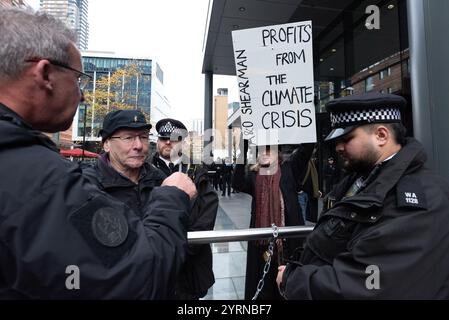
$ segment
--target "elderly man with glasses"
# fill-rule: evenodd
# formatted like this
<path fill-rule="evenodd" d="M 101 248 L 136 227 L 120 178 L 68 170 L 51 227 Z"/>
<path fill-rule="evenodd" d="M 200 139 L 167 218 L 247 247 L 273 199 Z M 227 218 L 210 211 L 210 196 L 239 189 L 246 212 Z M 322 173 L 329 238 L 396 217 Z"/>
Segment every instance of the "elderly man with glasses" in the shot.
<path fill-rule="evenodd" d="M 144 208 L 149 199 L 150 194 L 154 187 L 161 185 L 166 176 L 162 171 L 145 161 L 148 155 L 149 147 L 149 131 L 152 126 L 146 120 L 143 114 L 137 110 L 117 110 L 107 114 L 104 119 L 103 126 L 99 133 L 102 138 L 103 147 L 104 151 L 93 167 L 86 168 L 84 172 L 88 178 L 106 192 L 124 202 L 142 217 Z"/>
<path fill-rule="evenodd" d="M 196 196 L 196 187 L 185 174 L 176 173 L 164 180 L 161 186 L 153 189 L 141 219 L 129 206 L 100 190 L 84 176 L 78 165 L 62 158 L 57 147 L 42 131 L 52 133 L 69 129 L 79 103 L 83 100 L 82 90 L 83 78 L 81 55 L 75 44 L 76 36 L 64 23 L 44 13 L 0 8 L 0 113 L 0 263 L 0 299 L 166 299 L 171 292 L 176 275 L 185 259 L 185 248 L 187 241 L 185 220 L 190 209 L 190 200 Z M 128 135 L 122 131 L 109 136 L 108 145 L 119 144 L 124 149 L 130 145 L 146 144 L 147 132 L 142 131 Z M 143 156 L 143 151 L 135 150 L 128 164 L 138 164 Z M 135 123 L 141 123 L 138 116 Z"/>

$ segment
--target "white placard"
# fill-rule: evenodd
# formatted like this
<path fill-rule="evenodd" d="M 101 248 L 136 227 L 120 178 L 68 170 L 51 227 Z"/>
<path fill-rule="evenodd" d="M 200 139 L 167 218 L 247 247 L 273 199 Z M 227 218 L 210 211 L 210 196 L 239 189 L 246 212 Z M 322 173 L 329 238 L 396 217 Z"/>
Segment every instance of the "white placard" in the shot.
<path fill-rule="evenodd" d="M 258 145 L 295 144 L 309 142 L 316 142 L 316 130 L 314 96 L 313 63 L 312 32 L 312 21 L 305 21 L 279 25 L 234 31 L 232 33 L 240 102 L 243 137 Z M 258 132 L 268 132 L 259 136 Z"/>

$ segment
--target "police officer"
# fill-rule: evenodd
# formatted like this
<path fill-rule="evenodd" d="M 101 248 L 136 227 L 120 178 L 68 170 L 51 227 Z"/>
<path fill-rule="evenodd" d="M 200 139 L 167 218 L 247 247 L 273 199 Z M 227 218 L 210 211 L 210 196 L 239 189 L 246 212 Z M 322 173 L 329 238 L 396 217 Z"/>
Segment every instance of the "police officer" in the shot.
<path fill-rule="evenodd" d="M 182 149 L 184 137 L 187 137 L 187 129 L 182 122 L 174 119 L 166 118 L 156 122 L 156 129 L 158 133 L 157 148 L 157 153 L 153 156 L 152 163 L 161 170 L 168 176 L 175 172 L 182 172 L 186 173 L 188 169 L 188 163 L 182 163 L 183 158 Z"/>
<path fill-rule="evenodd" d="M 201 245 L 189 245 L 187 249 L 187 255 L 186 260 L 180 272 L 175 286 L 174 299 L 191 300 L 196 300 L 206 295 L 208 290 L 214 283 L 215 279 L 212 267 L 212 252 L 209 244 L 203 244 Z M 157 152 L 154 156 L 152 162 L 159 169 L 169 176 L 177 172 L 188 172 L 190 164 L 186 159 L 183 163 L 182 147 L 187 133 L 187 129 L 182 122 L 174 119 L 167 118 L 161 120 L 156 123 L 156 129 L 158 133 Z M 197 166 L 193 172 L 192 176 L 198 191 L 198 195 L 192 202 L 192 208 L 188 220 L 187 231 L 204 231 L 213 230 L 218 208 L 218 197 L 209 180 L 207 169 Z"/>
<path fill-rule="evenodd" d="M 425 166 L 426 156 L 421 144 L 414 139 L 405 137 L 405 130 L 400 120 L 407 102 L 402 97 L 389 94 L 370 93 L 336 99 L 327 104 L 333 130 L 325 140 L 336 142 L 336 151 L 343 160 L 343 167 L 351 173 L 337 185 L 326 198 L 328 206 L 323 212 L 314 230 L 308 237 L 298 264 L 291 264 L 279 267 L 277 280 L 281 293 L 288 299 L 449 299 L 449 293 L 449 211 L 449 184 Z"/>
<path fill-rule="evenodd" d="M 94 165 L 83 170 L 84 174 L 101 189 L 130 206 L 140 217 L 144 217 L 144 210 L 145 206 L 149 200 L 151 192 L 154 188 L 161 185 L 166 176 L 163 172 L 153 166 L 146 161 L 149 149 L 149 131 L 151 128 L 151 124 L 147 123 L 144 114 L 138 110 L 117 110 L 109 113 L 105 116 L 102 128 L 99 133 L 101 135 L 104 151 Z"/>
<path fill-rule="evenodd" d="M 154 189 L 142 219 L 133 214 L 128 206 L 103 192 L 84 178 L 79 167 L 61 157 L 55 144 L 42 132 L 59 132 L 70 127 L 79 102 L 83 100 L 82 87 L 89 78 L 82 70 L 81 55 L 75 45 L 76 35 L 60 21 L 44 13 L 34 13 L 17 9 L 0 9 L 0 132 L 0 268 L 0 298 L 30 299 L 162 299 L 167 297 L 185 257 L 186 235 L 185 223 L 191 200 L 197 191 L 189 178 L 181 174 L 174 174 L 164 181 L 161 187 Z"/>

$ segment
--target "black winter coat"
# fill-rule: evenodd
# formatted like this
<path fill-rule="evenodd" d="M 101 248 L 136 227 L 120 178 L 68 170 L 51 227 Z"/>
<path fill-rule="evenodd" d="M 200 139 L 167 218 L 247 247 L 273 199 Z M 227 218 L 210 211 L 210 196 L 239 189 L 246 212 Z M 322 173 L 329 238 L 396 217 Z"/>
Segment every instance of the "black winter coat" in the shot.
<path fill-rule="evenodd" d="M 355 179 L 354 175 L 348 176 L 335 188 L 328 198 L 334 205 L 321 216 L 314 230 L 306 240 L 305 248 L 300 260 L 302 266 L 288 265 L 284 274 L 281 288 L 288 299 L 449 299 L 449 184 L 442 178 L 431 171 L 424 165 L 426 157 L 421 145 L 415 139 L 408 139 L 406 144 L 393 158 L 382 165 L 377 176 L 363 189 L 353 197 L 342 198 L 346 191 Z"/>
<path fill-rule="evenodd" d="M 205 296 L 208 290 L 215 282 L 213 267 L 212 252 L 210 244 L 202 244 L 200 245 L 188 245 L 186 261 L 181 269 L 176 283 L 175 290 L 174 299 L 189 300 L 196 300 Z M 208 231 L 214 229 L 215 221 L 219 202 L 218 197 L 209 180 L 207 170 L 199 166 L 195 169 L 193 179 L 198 193 L 197 197 L 191 202 L 191 210 L 188 219 L 187 231 Z M 156 153 L 151 160 L 154 166 L 168 175 L 179 171 L 179 164 L 175 166 L 171 171 L 166 164 Z M 187 173 L 188 168 L 188 164 L 182 164 L 181 172 Z"/>
<path fill-rule="evenodd" d="M 150 164 L 145 162 L 141 169 L 140 176 L 137 184 L 127 178 L 118 172 L 108 164 L 106 154 L 103 154 L 94 165 L 83 169 L 83 173 L 89 180 L 95 184 L 102 190 L 126 204 L 143 219 L 144 213 L 144 208 L 149 200 L 151 191 L 156 187 L 161 185 L 163 181 L 166 177 L 164 173 Z"/>
<path fill-rule="evenodd" d="M 168 296 L 170 288 L 174 287 L 175 277 L 185 257 L 186 235 L 185 225 L 190 202 L 188 195 L 175 187 L 159 187 L 154 189 L 148 203 L 143 221 L 124 204 L 103 192 L 84 178 L 79 166 L 62 158 L 50 139 L 24 122 L 17 114 L 0 104 L 0 230 L 0 298 L 65 299 L 163 299 Z M 79 277 L 79 288 L 74 287 L 77 270 Z"/>
<path fill-rule="evenodd" d="M 186 261 L 178 276 L 178 280 L 176 284 L 176 298 L 186 300 L 198 299 L 205 296 L 211 286 L 215 283 L 215 279 L 212 266 L 213 266 L 212 253 L 210 244 L 189 244 L 188 247 Z M 219 200 L 217 195 L 209 180 L 207 170 L 201 167 L 197 167 L 194 174 L 194 182 L 197 188 L 198 195 L 192 203 L 192 208 L 188 220 L 188 231 L 206 231 L 214 229 Z"/>
<path fill-rule="evenodd" d="M 170 169 L 163 160 L 159 157 L 158 153 L 157 153 L 152 157 L 151 162 L 154 166 L 163 172 L 167 177 L 171 175 L 172 173 L 177 172 L 179 171 L 187 174 L 187 170 L 188 168 L 187 164 L 182 164 L 182 166 L 181 171 L 179 167 L 181 165 L 179 164 L 174 165 L 173 169 Z"/>
<path fill-rule="evenodd" d="M 286 161 L 282 162 L 281 169 L 280 188 L 283 196 L 285 213 L 285 226 L 305 225 L 300 209 L 297 196 L 298 185 L 304 177 L 308 162 L 311 156 L 313 150 L 314 144 L 305 144 L 299 146 Z M 261 245 L 256 241 L 249 241 L 248 243 L 245 288 L 245 299 L 250 300 L 255 294 L 258 282 L 262 276 L 265 262 L 262 256 L 269 246 Z M 233 187 L 237 190 L 247 193 L 252 196 L 250 228 L 255 228 L 255 214 L 256 210 L 255 191 L 256 172 L 252 171 L 245 174 L 245 169 L 243 164 L 237 164 L 233 179 Z M 276 279 L 278 264 L 277 258 L 275 257 L 271 261 L 270 269 L 266 276 L 264 287 L 259 296 L 260 300 L 269 299 L 281 299 L 277 288 Z M 293 251 L 302 244 L 301 240 L 293 238 L 288 238 L 284 243 L 284 257 L 288 258 Z"/>

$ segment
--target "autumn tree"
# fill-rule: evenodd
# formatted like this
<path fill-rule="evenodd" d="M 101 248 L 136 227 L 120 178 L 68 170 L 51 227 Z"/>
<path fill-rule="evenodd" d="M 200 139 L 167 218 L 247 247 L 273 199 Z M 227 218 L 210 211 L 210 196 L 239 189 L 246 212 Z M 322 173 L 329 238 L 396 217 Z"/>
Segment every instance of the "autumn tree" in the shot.
<path fill-rule="evenodd" d="M 143 112 L 148 123 L 150 120 L 150 116 L 139 103 L 139 95 L 142 90 L 139 87 L 139 80 L 141 87 L 143 77 L 142 73 L 137 63 L 133 63 L 108 74 L 96 78 L 95 84 L 92 89 L 84 93 L 85 100 L 88 106 L 86 116 L 88 125 L 94 123 L 94 135 L 98 134 L 99 127 L 107 113 L 117 110 L 138 109 Z"/>

